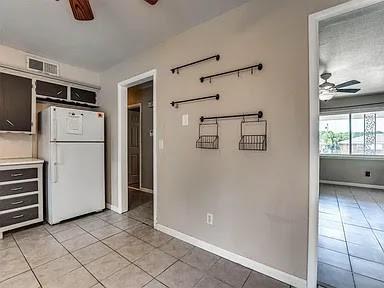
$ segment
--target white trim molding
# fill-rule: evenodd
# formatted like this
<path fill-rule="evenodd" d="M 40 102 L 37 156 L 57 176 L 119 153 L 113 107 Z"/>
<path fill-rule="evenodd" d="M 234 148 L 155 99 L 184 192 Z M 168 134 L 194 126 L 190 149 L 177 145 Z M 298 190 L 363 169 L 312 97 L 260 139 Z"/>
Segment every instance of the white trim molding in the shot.
<path fill-rule="evenodd" d="M 111 203 L 106 203 L 106 208 L 120 214 L 125 213 L 119 209 L 119 207 L 109 204 Z"/>
<path fill-rule="evenodd" d="M 340 5 L 309 15 L 308 21 L 309 61 L 309 109 L 310 113 L 309 118 L 309 146 L 309 210 L 308 215 L 309 219 L 308 224 L 308 254 L 307 277 L 307 288 L 317 288 L 317 263 L 318 225 L 319 193 L 319 120 L 320 113 L 319 108 L 319 60 L 320 56 L 319 45 L 319 23 L 324 20 L 328 19 L 369 6 L 382 2 L 384 2 L 384 0 L 352 0 Z"/>
<path fill-rule="evenodd" d="M 300 288 L 306 288 L 306 282 L 305 280 L 295 276 L 271 267 L 239 255 L 216 246 L 183 233 L 163 225 L 155 224 L 155 229 L 188 243 L 207 251 L 208 251 L 226 259 L 239 264 L 273 278 L 295 287 Z"/>
<path fill-rule="evenodd" d="M 347 186 L 363 188 L 375 189 L 384 190 L 384 186 L 380 185 L 367 184 L 361 183 L 346 182 L 340 181 L 322 180 L 320 180 L 320 183 L 325 184 L 336 185 L 343 186 Z"/>
<path fill-rule="evenodd" d="M 127 169 L 128 171 L 127 154 L 127 109 L 128 103 L 127 94 L 127 88 L 141 84 L 149 81 L 153 81 L 153 180 L 154 224 L 157 224 L 157 195 L 158 191 L 157 170 L 158 172 L 157 163 L 157 152 L 158 154 L 157 145 L 158 141 L 157 130 L 157 70 L 154 69 L 118 83 L 118 137 L 118 145 L 117 174 L 118 210 L 122 213 L 128 211 L 128 176 Z"/>

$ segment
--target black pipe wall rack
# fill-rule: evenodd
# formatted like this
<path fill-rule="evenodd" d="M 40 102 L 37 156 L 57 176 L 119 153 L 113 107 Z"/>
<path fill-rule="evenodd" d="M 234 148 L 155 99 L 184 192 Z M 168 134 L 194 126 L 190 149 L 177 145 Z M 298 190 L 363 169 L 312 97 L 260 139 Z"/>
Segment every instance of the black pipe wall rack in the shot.
<path fill-rule="evenodd" d="M 218 116 L 208 117 L 201 116 L 200 119 L 200 121 L 203 122 L 206 120 L 216 120 L 216 121 L 221 119 L 236 118 L 254 117 L 256 117 L 259 119 L 263 117 L 263 113 L 264 112 L 260 111 L 256 113 L 239 114 L 231 115 Z"/>
<path fill-rule="evenodd" d="M 199 137 L 197 141 L 196 142 L 196 148 L 203 149 L 219 149 L 219 144 L 218 123 L 216 119 L 216 122 L 212 123 L 200 123 L 199 126 Z M 203 131 L 204 126 L 205 127 L 209 127 L 210 126 L 215 128 L 215 132 L 213 134 L 212 132 L 208 133 Z"/>
<path fill-rule="evenodd" d="M 178 104 L 191 102 L 204 100 L 213 99 L 219 100 L 220 99 L 220 95 L 218 94 L 215 95 L 202 97 L 189 99 L 186 100 L 174 101 L 170 103 L 173 107 L 178 108 Z"/>
<path fill-rule="evenodd" d="M 179 74 L 179 70 L 187 67 L 201 63 L 207 61 L 214 59 L 216 59 L 216 61 L 219 61 L 221 56 L 218 54 L 213 56 L 212 56 L 196 61 L 183 65 L 176 67 L 171 69 L 171 71 L 174 75 L 175 73 Z"/>
<path fill-rule="evenodd" d="M 251 71 L 251 74 L 253 74 L 255 69 L 259 70 L 260 72 L 263 68 L 263 64 L 260 63 L 258 64 L 246 67 L 233 70 L 220 73 L 212 75 L 204 76 L 200 78 L 201 83 L 202 83 L 207 79 L 209 79 L 211 83 L 212 78 L 214 78 L 218 77 L 232 74 L 237 73 L 238 77 L 240 76 L 240 72 L 246 71 L 249 70 Z"/>
<path fill-rule="evenodd" d="M 246 150 L 263 151 L 267 151 L 267 120 L 260 120 L 259 118 L 256 120 L 249 120 L 243 119 L 241 123 L 241 128 L 240 126 L 241 134 L 239 144 L 239 150 Z M 255 134 L 255 131 L 251 133 L 245 131 L 246 126 L 250 125 L 255 128 L 259 128 Z"/>

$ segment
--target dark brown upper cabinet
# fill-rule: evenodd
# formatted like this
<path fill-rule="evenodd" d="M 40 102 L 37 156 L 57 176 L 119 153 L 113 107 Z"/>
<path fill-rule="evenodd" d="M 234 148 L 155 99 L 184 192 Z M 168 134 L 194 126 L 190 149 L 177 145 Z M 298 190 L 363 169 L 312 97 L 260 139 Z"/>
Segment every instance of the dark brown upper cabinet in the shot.
<path fill-rule="evenodd" d="M 85 103 L 96 104 L 96 92 L 77 88 L 71 87 L 71 91 L 70 100 L 75 101 L 83 102 Z"/>
<path fill-rule="evenodd" d="M 36 80 L 36 95 L 38 96 L 42 96 L 54 98 L 63 99 L 67 99 L 67 86 L 46 82 L 44 81 Z"/>
<path fill-rule="evenodd" d="M 17 76 L 3 73 L 0 73 L 0 131 L 25 132 L 32 132 L 32 83 L 32 79 Z"/>

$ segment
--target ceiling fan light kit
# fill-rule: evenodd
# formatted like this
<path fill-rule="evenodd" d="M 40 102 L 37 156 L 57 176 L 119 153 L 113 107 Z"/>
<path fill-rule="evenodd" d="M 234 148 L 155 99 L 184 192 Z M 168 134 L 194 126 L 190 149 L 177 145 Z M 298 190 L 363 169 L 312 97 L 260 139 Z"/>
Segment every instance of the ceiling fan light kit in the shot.
<path fill-rule="evenodd" d="M 324 91 L 320 91 L 319 97 L 320 101 L 328 101 L 332 99 L 332 98 L 336 95 L 330 92 Z"/>
<path fill-rule="evenodd" d="M 319 85 L 319 99 L 322 101 L 328 101 L 335 97 L 337 93 L 356 93 L 360 91 L 362 89 L 356 88 L 345 88 L 354 85 L 362 83 L 356 80 L 352 80 L 345 82 L 341 83 L 337 85 L 327 81 L 331 78 L 332 74 L 327 72 L 320 74 L 321 79 L 325 80 L 324 81 L 323 83 Z"/>

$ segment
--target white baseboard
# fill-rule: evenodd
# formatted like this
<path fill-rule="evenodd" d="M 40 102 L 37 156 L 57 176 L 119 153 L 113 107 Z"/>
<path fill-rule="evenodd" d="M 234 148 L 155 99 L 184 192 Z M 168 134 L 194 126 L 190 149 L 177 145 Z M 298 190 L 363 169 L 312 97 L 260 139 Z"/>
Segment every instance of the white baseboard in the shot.
<path fill-rule="evenodd" d="M 366 184 L 360 183 L 346 182 L 338 181 L 320 180 L 320 183 L 325 184 L 335 185 L 346 186 L 358 187 L 365 188 L 378 189 L 383 190 L 384 188 L 384 186 L 378 185 Z"/>
<path fill-rule="evenodd" d="M 301 288 L 306 288 L 306 280 L 300 278 L 287 273 L 268 266 L 226 250 L 198 239 L 162 225 L 156 223 L 155 229 L 193 245 L 200 248 L 215 254 L 226 259 L 239 264 L 256 271 L 269 276 L 276 279 L 288 284 L 294 287 Z"/>
<path fill-rule="evenodd" d="M 111 210 L 117 213 L 121 214 L 123 213 L 119 208 L 119 207 L 109 204 L 111 203 L 106 203 L 106 205 L 107 209 Z"/>

